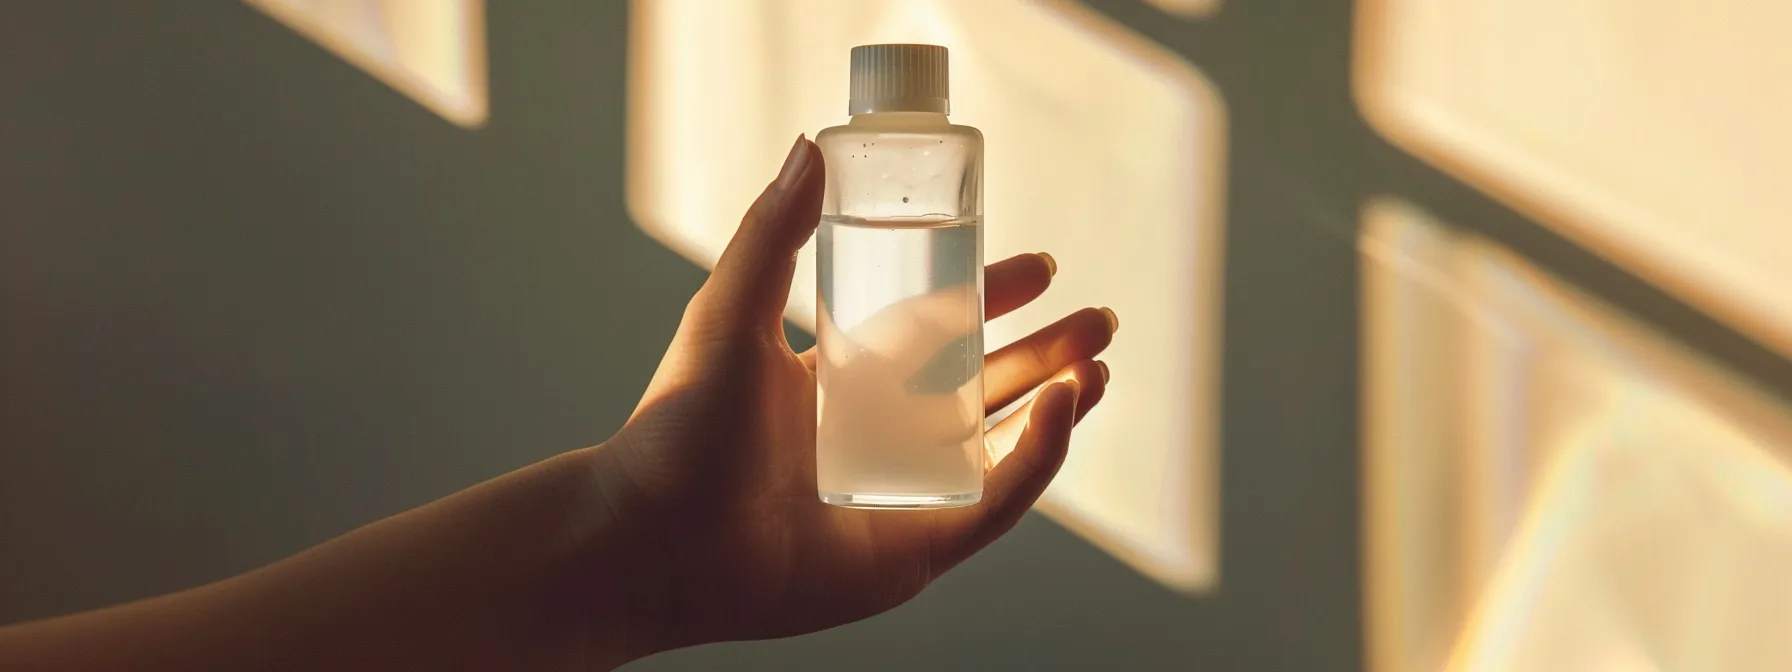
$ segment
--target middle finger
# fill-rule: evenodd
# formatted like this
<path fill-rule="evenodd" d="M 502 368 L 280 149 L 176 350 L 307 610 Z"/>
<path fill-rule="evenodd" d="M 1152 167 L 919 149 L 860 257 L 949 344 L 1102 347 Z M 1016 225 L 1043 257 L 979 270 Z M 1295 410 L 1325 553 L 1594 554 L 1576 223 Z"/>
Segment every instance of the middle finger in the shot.
<path fill-rule="evenodd" d="M 1002 409 L 1041 384 L 1050 376 L 1071 363 L 1093 358 L 1107 348 L 1118 325 L 1117 317 L 1111 309 L 1084 308 L 988 355 L 984 363 L 985 407 L 990 413 Z"/>

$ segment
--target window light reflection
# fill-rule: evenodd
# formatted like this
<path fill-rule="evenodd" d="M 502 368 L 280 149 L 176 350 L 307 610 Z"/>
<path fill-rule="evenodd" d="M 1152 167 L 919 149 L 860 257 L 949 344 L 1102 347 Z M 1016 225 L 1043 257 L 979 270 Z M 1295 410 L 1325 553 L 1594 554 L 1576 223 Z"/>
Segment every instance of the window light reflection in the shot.
<path fill-rule="evenodd" d="M 1166 12 L 1188 19 L 1199 19 L 1208 17 L 1219 8 L 1220 0 L 1146 0 L 1151 4 Z"/>
<path fill-rule="evenodd" d="M 481 0 L 244 0 L 452 122 L 469 128 L 483 124 L 488 115 L 483 4 Z"/>
<path fill-rule="evenodd" d="M 1505 249 L 1434 222 L 1407 204 L 1383 199 L 1368 207 L 1362 238 L 1364 310 L 1366 552 L 1370 663 L 1377 671 L 1658 669 L 1761 670 L 1792 668 L 1792 653 L 1781 639 L 1792 626 L 1792 584 L 1779 577 L 1792 558 L 1792 407 L 1542 273 Z"/>
<path fill-rule="evenodd" d="M 1792 108 L 1792 44 L 1783 35 L 1792 21 L 1792 3 L 1742 0 L 1451 0 L 1365 0 L 1358 4 L 1356 92 L 1369 122 L 1395 143 L 1512 205 L 1783 353 L 1792 352 L 1792 236 L 1792 127 L 1784 122 Z"/>

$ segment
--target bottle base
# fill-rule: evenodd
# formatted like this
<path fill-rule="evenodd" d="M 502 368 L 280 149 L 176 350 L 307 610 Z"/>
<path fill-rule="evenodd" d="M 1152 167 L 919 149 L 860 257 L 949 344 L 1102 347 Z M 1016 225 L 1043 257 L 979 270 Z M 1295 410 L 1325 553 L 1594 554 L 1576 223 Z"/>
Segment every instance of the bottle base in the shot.
<path fill-rule="evenodd" d="M 851 493 L 819 492 L 820 498 L 824 503 L 850 508 L 871 509 L 923 509 L 952 508 L 972 505 L 980 501 L 982 492 L 974 492 L 938 495 Z"/>

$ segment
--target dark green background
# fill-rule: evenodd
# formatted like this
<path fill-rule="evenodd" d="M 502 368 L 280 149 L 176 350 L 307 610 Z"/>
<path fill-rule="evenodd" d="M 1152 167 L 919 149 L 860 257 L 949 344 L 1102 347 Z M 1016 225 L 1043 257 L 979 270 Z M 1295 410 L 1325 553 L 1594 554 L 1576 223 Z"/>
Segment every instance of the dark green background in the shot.
<path fill-rule="evenodd" d="M 240 2 L 27 1 L 0 6 L 0 623 L 89 608 L 220 579 L 542 457 L 601 441 L 624 420 L 703 273 L 638 232 L 622 203 L 626 5 L 612 0 L 489 2 L 492 122 L 477 132 L 456 128 Z M 1219 85 L 1229 111 L 1222 585 L 1214 595 L 1172 595 L 1037 515 L 909 605 L 870 621 L 788 641 L 713 646 L 661 656 L 634 669 L 1086 669 L 1349 670 L 1361 667 L 1358 531 L 1355 212 L 1365 194 L 1394 193 L 1493 237 L 1780 392 L 1792 389 L 1792 367 L 1759 347 L 1373 138 L 1348 99 L 1348 2 L 1236 0 L 1207 22 L 1180 21 L 1132 1 L 1090 4 L 1189 58 Z"/>

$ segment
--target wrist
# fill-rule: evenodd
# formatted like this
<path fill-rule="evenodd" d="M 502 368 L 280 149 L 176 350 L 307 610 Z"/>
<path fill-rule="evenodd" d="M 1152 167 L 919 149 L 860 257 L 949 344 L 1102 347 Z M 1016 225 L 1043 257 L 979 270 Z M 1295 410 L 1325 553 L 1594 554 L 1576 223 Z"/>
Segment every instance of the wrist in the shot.
<path fill-rule="evenodd" d="M 675 635 L 670 631 L 674 621 L 667 606 L 675 602 L 675 589 L 670 578 L 664 526 L 625 468 L 620 453 L 625 449 L 613 442 L 575 451 L 554 459 L 567 470 L 566 494 L 563 500 L 568 530 L 575 540 L 568 587 L 583 604 L 586 659 L 602 670 L 674 647 Z"/>

